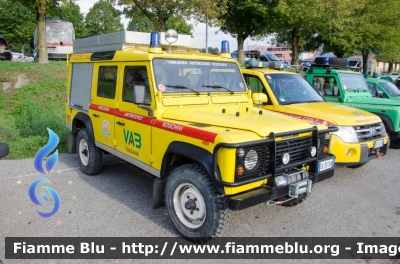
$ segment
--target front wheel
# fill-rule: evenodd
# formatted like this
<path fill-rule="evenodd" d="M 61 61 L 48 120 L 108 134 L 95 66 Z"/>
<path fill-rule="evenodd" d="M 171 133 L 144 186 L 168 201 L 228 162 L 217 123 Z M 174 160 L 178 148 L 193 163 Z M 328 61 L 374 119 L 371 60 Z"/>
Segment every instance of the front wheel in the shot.
<path fill-rule="evenodd" d="M 91 142 L 89 135 L 86 128 L 82 128 L 79 132 L 77 136 L 77 148 L 76 146 L 79 162 L 80 160 L 80 168 L 83 173 L 90 175 L 94 175 L 100 172 L 102 165 L 102 151 Z"/>
<path fill-rule="evenodd" d="M 173 224 L 180 234 L 196 243 L 205 243 L 209 241 L 213 238 L 219 236 L 227 226 L 229 218 L 228 199 L 225 195 L 217 193 L 214 189 L 208 174 L 203 167 L 197 164 L 187 164 L 179 167 L 172 171 L 167 181 L 165 193 L 165 200 L 167 209 Z"/>

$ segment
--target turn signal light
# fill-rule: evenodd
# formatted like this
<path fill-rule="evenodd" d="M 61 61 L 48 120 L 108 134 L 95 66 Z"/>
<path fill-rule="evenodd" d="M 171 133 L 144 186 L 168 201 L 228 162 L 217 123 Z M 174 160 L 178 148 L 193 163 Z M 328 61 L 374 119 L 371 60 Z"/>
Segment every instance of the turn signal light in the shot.
<path fill-rule="evenodd" d="M 323 153 L 326 154 L 329 152 L 329 148 L 326 146 L 324 146 L 323 149 Z"/>
<path fill-rule="evenodd" d="M 242 166 L 238 166 L 237 169 L 236 173 L 237 171 L 237 175 L 242 175 L 244 172 L 244 168 Z"/>

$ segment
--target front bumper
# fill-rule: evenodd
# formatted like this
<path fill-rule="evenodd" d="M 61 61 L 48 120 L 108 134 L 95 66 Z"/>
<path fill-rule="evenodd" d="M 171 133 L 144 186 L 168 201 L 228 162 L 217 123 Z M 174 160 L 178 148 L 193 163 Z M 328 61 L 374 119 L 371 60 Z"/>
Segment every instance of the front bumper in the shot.
<path fill-rule="evenodd" d="M 387 137 L 373 141 L 364 142 L 360 143 L 346 143 L 336 136 L 333 136 L 331 143 L 331 151 L 336 157 L 336 165 L 341 166 L 352 166 L 362 164 L 370 160 L 386 155 L 388 150 L 389 144 L 389 140 Z M 376 150 L 374 148 L 374 142 L 379 140 L 384 140 L 384 145 Z"/>

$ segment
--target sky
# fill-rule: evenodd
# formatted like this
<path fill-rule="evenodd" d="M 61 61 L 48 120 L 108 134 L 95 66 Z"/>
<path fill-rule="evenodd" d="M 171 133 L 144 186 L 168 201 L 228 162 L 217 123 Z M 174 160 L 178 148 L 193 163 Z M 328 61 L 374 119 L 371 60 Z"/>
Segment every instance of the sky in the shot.
<path fill-rule="evenodd" d="M 229 42 L 231 52 L 237 50 L 237 40 L 229 35 L 221 32 L 218 32 L 219 28 L 212 28 L 208 27 L 208 47 L 216 47 L 221 50 L 221 40 L 228 40 Z M 196 25 L 194 25 L 193 36 L 196 38 L 201 38 L 204 42 L 204 46 L 205 48 L 206 29 L 206 25 L 203 23 L 199 23 Z M 80 6 L 81 12 L 85 15 L 97 0 L 79 0 L 75 2 Z M 256 45 L 265 46 L 269 45 L 267 41 L 254 41 L 247 39 L 244 44 L 244 50 L 251 46 Z M 129 22 L 129 19 L 127 19 L 121 14 L 121 21 L 126 28 Z"/>

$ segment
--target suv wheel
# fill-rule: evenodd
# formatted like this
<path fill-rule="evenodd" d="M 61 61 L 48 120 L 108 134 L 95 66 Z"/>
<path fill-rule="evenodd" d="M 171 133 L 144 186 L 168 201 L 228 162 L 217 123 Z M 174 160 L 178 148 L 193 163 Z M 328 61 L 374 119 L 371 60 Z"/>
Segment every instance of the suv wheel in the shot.
<path fill-rule="evenodd" d="M 217 193 L 214 189 L 208 174 L 203 167 L 197 164 L 187 164 L 174 169 L 168 179 L 165 192 L 165 196 L 166 206 L 172 222 L 175 227 L 181 235 L 197 243 L 205 243 L 209 241 L 213 238 L 219 236 L 228 224 L 229 217 L 230 213 L 228 207 L 228 198 L 224 195 Z"/>
<path fill-rule="evenodd" d="M 91 142 L 86 128 L 82 128 L 79 132 L 77 136 L 77 148 L 78 158 L 80 162 L 80 168 L 83 173 L 90 175 L 94 175 L 100 172 L 102 165 L 102 151 Z"/>

